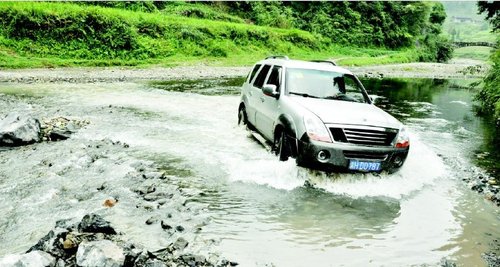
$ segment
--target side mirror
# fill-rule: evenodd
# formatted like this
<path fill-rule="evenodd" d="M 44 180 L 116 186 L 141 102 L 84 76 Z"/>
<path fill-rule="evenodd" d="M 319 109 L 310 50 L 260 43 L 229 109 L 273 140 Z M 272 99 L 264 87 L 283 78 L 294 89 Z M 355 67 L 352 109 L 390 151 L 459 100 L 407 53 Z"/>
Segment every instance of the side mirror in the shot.
<path fill-rule="evenodd" d="M 277 98 L 279 94 L 277 91 L 277 89 L 276 85 L 271 84 L 267 84 L 263 86 L 262 90 L 265 96 L 266 95 L 272 97 Z"/>

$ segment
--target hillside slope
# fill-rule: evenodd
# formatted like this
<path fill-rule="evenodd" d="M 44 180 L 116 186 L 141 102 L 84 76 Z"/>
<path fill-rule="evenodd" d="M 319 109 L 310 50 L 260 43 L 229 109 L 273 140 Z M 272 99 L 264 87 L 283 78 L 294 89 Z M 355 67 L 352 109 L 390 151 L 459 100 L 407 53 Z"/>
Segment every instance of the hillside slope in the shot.
<path fill-rule="evenodd" d="M 287 54 L 291 56 L 305 59 L 316 58 L 340 58 L 340 63 L 354 65 L 377 63 L 408 62 L 418 60 L 422 53 L 411 47 L 401 49 L 391 50 L 382 47 L 368 48 L 353 47 L 332 43 L 330 38 L 297 29 L 286 29 L 252 25 L 234 16 L 222 14 L 222 18 L 206 19 L 187 17 L 168 10 L 132 10 L 120 8 L 73 3 L 35 2 L 1 2 L 0 7 L 0 67 L 7 68 L 65 66 L 76 66 L 140 65 L 149 64 L 174 65 L 198 62 L 229 65 L 248 65 L 267 55 L 274 54 Z M 213 17 L 217 14 L 217 10 L 206 7 Z"/>

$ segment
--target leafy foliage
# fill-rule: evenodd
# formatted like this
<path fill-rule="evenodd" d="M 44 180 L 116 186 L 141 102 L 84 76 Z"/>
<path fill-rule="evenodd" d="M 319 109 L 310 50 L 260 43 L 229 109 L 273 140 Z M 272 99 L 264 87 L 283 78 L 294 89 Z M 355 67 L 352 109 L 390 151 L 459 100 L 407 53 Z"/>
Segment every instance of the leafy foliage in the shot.
<path fill-rule="evenodd" d="M 479 1 L 478 3 L 478 7 L 479 13 L 486 13 L 486 17 L 490 22 L 494 28 L 495 32 L 496 31 L 500 30 L 500 2 L 496 1 L 489 2 L 483 1 Z"/>
<path fill-rule="evenodd" d="M 44 65 L 44 60 L 49 59 L 56 64 L 96 64 L 100 65 L 133 64 L 140 62 L 164 62 L 172 58 L 194 59 L 219 58 L 244 58 L 250 62 L 265 55 L 274 54 L 300 55 L 304 58 L 313 58 L 320 54 L 324 57 L 347 56 L 342 59 L 346 64 L 354 64 L 404 62 L 419 60 L 425 61 L 446 60 L 451 54 L 451 48 L 445 39 L 438 37 L 444 15 L 442 7 L 436 4 L 416 2 L 376 2 L 370 3 L 354 2 L 190 2 L 122 1 L 118 2 L 84 1 L 80 2 L 18 2 L 0 2 L 0 66 L 13 66 L 12 59 L 24 66 L 32 62 Z M 358 55 L 358 59 L 349 58 L 350 55 Z"/>
<path fill-rule="evenodd" d="M 498 122 L 500 122 L 500 49 L 496 48 L 495 52 L 491 55 L 491 60 L 493 63 L 492 67 L 484 80 L 484 85 L 483 87 L 477 96 L 477 99 L 481 101 L 481 112 L 494 115 Z M 487 13 L 487 18 L 494 27 L 494 31 L 499 32 L 500 30 L 500 2 L 478 2 L 479 12 L 483 13 Z M 500 43 L 500 41 L 497 41 L 497 47 Z"/>
<path fill-rule="evenodd" d="M 240 50 L 250 51 L 256 47 L 285 52 L 286 48 L 300 48 L 315 50 L 325 46 L 324 40 L 304 31 L 275 29 L 248 25 L 206 20 L 202 21 L 140 12 L 126 11 L 114 8 L 90 7 L 66 3 L 0 3 L 0 36 L 0 45 L 19 52 L 24 55 L 33 54 L 40 56 L 58 56 L 62 58 L 85 59 L 140 59 L 166 57 L 176 54 L 192 56 L 225 57 L 228 53 Z"/>

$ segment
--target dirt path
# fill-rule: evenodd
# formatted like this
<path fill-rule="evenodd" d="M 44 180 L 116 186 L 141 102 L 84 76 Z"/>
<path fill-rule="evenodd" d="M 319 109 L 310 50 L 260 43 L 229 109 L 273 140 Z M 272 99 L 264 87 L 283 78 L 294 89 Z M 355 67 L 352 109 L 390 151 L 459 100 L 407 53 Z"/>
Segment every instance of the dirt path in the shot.
<path fill-rule="evenodd" d="M 188 66 L 164 68 L 159 67 L 145 68 L 131 68 L 117 67 L 95 68 L 70 68 L 3 70 L 0 71 L 0 82 L 18 82 L 25 83 L 48 82 L 111 82 L 118 81 L 151 80 L 194 79 L 232 77 L 246 76 L 251 67 L 218 67 L 199 65 L 197 66 Z M 482 61 L 468 60 L 455 60 L 448 64 L 438 63 L 412 63 L 355 67 L 346 67 L 361 77 L 422 78 L 478 78 L 483 77 L 489 66 Z"/>

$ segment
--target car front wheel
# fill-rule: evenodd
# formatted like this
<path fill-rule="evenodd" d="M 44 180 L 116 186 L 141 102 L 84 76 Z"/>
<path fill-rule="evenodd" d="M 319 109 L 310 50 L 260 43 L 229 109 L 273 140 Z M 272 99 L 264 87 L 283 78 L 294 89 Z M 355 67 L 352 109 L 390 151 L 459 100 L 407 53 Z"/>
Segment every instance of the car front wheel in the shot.
<path fill-rule="evenodd" d="M 290 142 L 289 138 L 285 132 L 286 131 L 282 131 L 275 139 L 274 144 L 274 150 L 280 161 L 287 161 L 288 159 L 291 155 L 291 151 Z"/>

